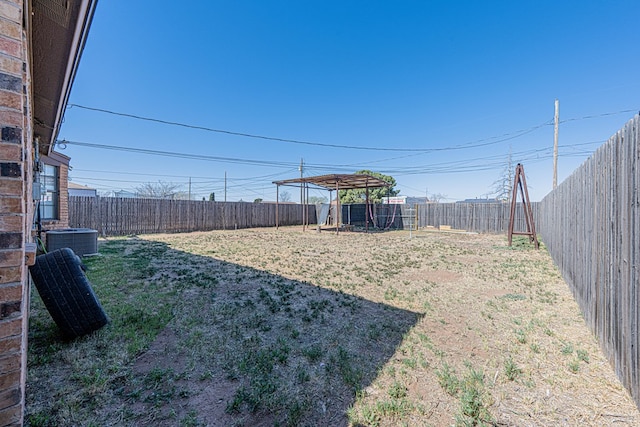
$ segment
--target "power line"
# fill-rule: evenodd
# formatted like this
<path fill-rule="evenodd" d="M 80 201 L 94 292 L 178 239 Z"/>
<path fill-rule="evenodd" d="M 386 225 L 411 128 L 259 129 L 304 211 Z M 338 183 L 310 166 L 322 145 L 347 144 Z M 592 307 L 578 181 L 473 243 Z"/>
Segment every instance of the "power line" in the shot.
<path fill-rule="evenodd" d="M 474 157 L 470 159 L 463 159 L 404 167 L 391 166 L 379 171 L 387 174 L 400 175 L 446 173 L 460 173 L 464 172 L 488 170 L 497 167 L 502 166 L 504 162 L 504 154 L 497 154 L 495 155 L 480 157 Z M 551 154 L 552 147 L 546 147 L 542 148 L 513 152 L 512 156 L 520 162 L 528 162 L 532 160 L 545 159 Z M 327 173 L 328 169 L 334 172 L 337 170 L 346 171 L 351 171 L 348 165 L 308 165 L 310 170 L 317 174 Z M 560 149 L 570 149 L 575 147 L 606 142 L 604 141 L 591 141 L 593 142 L 560 145 Z M 562 157 L 572 156 L 575 154 L 566 154 L 563 150 Z"/>
<path fill-rule="evenodd" d="M 219 182 L 224 182 L 224 178 L 214 178 L 211 176 L 176 175 L 141 173 L 134 172 L 114 171 L 104 170 L 86 169 L 72 168 L 72 172 L 81 172 L 100 173 L 122 175 L 148 176 L 151 177 L 174 178 L 184 178 L 186 179 L 191 178 L 208 180 L 202 182 L 208 182 L 212 183 Z M 284 175 L 298 168 L 292 168 L 284 171 L 272 174 L 251 177 L 241 178 L 229 178 L 233 181 L 238 180 L 258 180 L 271 178 Z"/>
<path fill-rule="evenodd" d="M 210 176 L 205 177 L 201 176 L 177 175 L 158 174 L 146 173 L 142 173 L 119 171 L 100 170 L 94 169 L 87 169 L 77 168 L 73 167 L 75 168 L 70 168 L 72 172 L 81 172 L 100 173 L 122 175 L 147 176 L 151 177 L 174 178 L 188 178 L 216 180 Z"/>
<path fill-rule="evenodd" d="M 402 152 L 409 152 L 414 154 L 394 158 L 388 160 L 394 160 L 422 153 L 429 153 L 445 151 L 461 150 L 488 146 L 515 139 L 530 133 L 542 127 L 554 124 L 551 120 L 535 126 L 499 136 L 495 136 L 453 146 L 423 149 L 417 148 L 393 148 L 377 147 L 355 146 L 305 141 L 238 132 L 178 122 L 159 119 L 93 107 L 70 103 L 67 108 L 77 108 L 134 119 L 187 128 L 244 137 L 290 143 L 333 148 L 373 151 Z M 566 119 L 559 123 L 564 123 L 572 121 L 590 119 L 638 111 L 633 109 L 619 111 Z M 207 160 L 224 161 L 235 163 L 242 163 L 242 159 L 236 159 L 214 158 L 210 156 L 198 156 L 210 158 Z M 248 164 L 258 164 L 247 159 Z M 377 163 L 387 160 L 378 160 Z M 155 153 L 159 155 L 169 155 L 161 154 Z"/>
<path fill-rule="evenodd" d="M 97 181 L 114 182 L 118 182 L 136 184 L 143 184 L 154 183 L 147 180 L 135 180 L 117 179 L 101 178 L 82 176 L 76 175 L 74 174 L 71 179 L 74 180 L 88 180 Z M 192 180 L 192 185 L 203 185 L 210 186 L 216 183 L 213 181 L 198 181 Z M 188 181 L 172 181 L 171 184 L 184 185 L 188 185 Z"/>
<path fill-rule="evenodd" d="M 232 179 L 234 181 L 241 180 L 254 181 L 279 175 L 295 170 L 299 167 L 297 163 L 289 162 L 280 162 L 210 156 L 205 155 L 163 151 L 120 146 L 63 140 L 57 143 L 62 148 L 68 144 L 93 148 L 132 152 L 143 154 L 189 159 L 276 167 L 286 167 L 287 171 L 275 174 L 265 175 L 262 177 Z M 485 157 L 422 165 L 407 167 L 390 166 L 380 172 L 390 174 L 408 175 L 413 174 L 444 173 L 452 173 L 478 171 L 491 169 L 503 163 L 494 161 L 502 158 L 501 154 Z M 340 171 L 351 171 L 354 165 L 316 164 L 306 164 L 307 170 L 324 171 L 329 170 L 333 172 Z M 540 159 L 539 154 L 549 150 L 549 148 L 517 152 L 512 154 L 521 161 L 527 161 Z M 595 141 L 584 143 L 560 146 L 564 148 L 598 143 L 604 141 Z M 212 183 L 218 180 L 202 177 Z M 495 160 L 491 163 L 487 163 L 486 160 Z M 134 181 L 120 181 L 124 182 L 136 182 Z M 483 161 L 482 165 L 477 163 Z M 577 154 L 572 152 L 572 156 Z"/>
<path fill-rule="evenodd" d="M 609 116 L 626 113 L 637 113 L 639 109 L 628 109 L 626 110 L 620 110 L 622 111 L 604 113 L 592 115 L 583 116 L 578 118 L 571 118 L 559 121 L 559 123 L 563 123 L 582 120 L 599 118 Z"/>
<path fill-rule="evenodd" d="M 415 152 L 425 151 L 422 149 L 385 148 L 371 147 L 363 147 L 313 142 L 275 137 L 218 129 L 207 127 L 146 117 L 132 114 L 117 112 L 109 110 L 69 103 L 68 106 L 119 116 L 140 120 L 153 122 L 167 125 L 176 126 L 192 129 L 243 137 L 283 142 L 324 147 L 363 150 L 388 151 L 417 151 Z"/>
<path fill-rule="evenodd" d="M 520 137 L 533 131 L 541 127 L 551 124 L 549 121 L 526 129 L 504 134 L 505 135 L 491 137 L 451 147 L 441 147 L 424 149 L 422 148 L 400 148 L 378 147 L 355 146 L 315 142 L 275 137 L 218 129 L 202 126 L 170 121 L 109 110 L 70 103 L 67 108 L 74 107 L 133 119 L 158 123 L 168 125 L 217 133 L 221 133 L 236 136 L 290 143 L 333 148 L 374 151 L 426 153 L 440 151 L 457 150 L 478 147 L 495 144 Z M 490 142 L 484 142 L 496 138 L 505 138 Z"/>
<path fill-rule="evenodd" d="M 56 143 L 62 149 L 66 148 L 66 145 L 71 145 L 111 150 L 131 152 L 177 158 L 232 163 L 252 165 L 257 165 L 273 167 L 291 167 L 296 164 L 289 162 L 281 162 L 254 160 L 237 158 L 233 158 L 184 153 L 155 150 L 120 146 L 104 144 L 99 144 L 76 141 L 63 140 Z"/>
<path fill-rule="evenodd" d="M 127 147 L 105 144 L 100 144 L 76 141 L 61 140 L 57 144 L 62 150 L 68 145 L 82 146 L 85 147 L 138 153 L 143 154 L 196 160 L 211 161 L 240 164 L 268 166 L 269 167 L 282 167 L 293 168 L 298 166 L 291 162 L 281 162 L 233 158 L 176 152 L 155 150 L 131 147 Z M 342 168 L 353 167 L 352 165 L 325 165 L 319 164 L 313 166 L 318 167 L 326 166 L 334 169 L 342 167 Z M 532 128 L 524 132 L 528 133 L 535 130 Z M 449 149 L 461 149 L 464 147 L 453 147 Z M 472 148 L 470 145 L 463 148 Z M 433 149 L 436 151 L 442 150 L 440 149 Z M 492 143 L 502 142 L 502 140 Z"/>

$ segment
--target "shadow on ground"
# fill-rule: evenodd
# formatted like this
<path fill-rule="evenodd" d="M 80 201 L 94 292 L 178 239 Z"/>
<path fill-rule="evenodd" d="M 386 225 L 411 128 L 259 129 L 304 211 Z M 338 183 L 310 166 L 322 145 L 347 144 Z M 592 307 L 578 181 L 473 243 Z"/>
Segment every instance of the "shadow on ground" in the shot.
<path fill-rule="evenodd" d="M 81 345 L 99 347 L 107 340 L 128 349 L 126 329 L 145 331 L 149 323 L 156 324 L 153 335 L 145 346 L 131 354 L 117 379 L 106 385 L 113 399 L 102 399 L 91 410 L 98 425 L 113 425 L 115 419 L 129 425 L 148 425 L 271 426 L 275 425 L 344 426 L 348 424 L 348 411 L 358 392 L 369 386 L 389 359 L 393 357 L 404 336 L 419 320 L 419 314 L 370 301 L 348 294 L 216 259 L 175 250 L 163 243 L 134 238 L 108 242 L 101 247 L 102 256 L 88 260 L 90 280 L 113 322 L 105 330 L 84 340 Z M 124 263 L 128 280 L 105 279 L 98 273 L 118 261 Z M 54 344 L 57 337 L 35 332 L 31 338 L 36 348 Z M 38 384 L 32 383 L 28 403 L 36 405 Z M 93 363 L 100 364 L 100 348 L 89 348 L 98 359 Z M 57 375 L 59 381 L 75 381 L 71 376 Z"/>

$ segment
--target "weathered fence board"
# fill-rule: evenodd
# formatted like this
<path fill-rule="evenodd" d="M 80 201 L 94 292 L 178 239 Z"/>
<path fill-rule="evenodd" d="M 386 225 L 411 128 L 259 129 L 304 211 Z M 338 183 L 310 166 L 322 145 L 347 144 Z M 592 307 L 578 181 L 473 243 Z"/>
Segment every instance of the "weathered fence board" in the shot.
<path fill-rule="evenodd" d="M 103 236 L 183 232 L 275 226 L 276 205 L 272 204 L 233 202 L 218 202 L 133 198 L 90 197 L 71 196 L 69 200 L 69 227 L 95 229 Z M 398 205 L 374 205 L 369 212 L 369 227 L 383 229 L 399 229 L 417 227 L 448 225 L 453 228 L 484 233 L 505 233 L 508 227 L 509 205 L 500 203 L 488 204 L 440 203 L 414 206 Z M 302 209 L 301 205 L 283 204 L 279 207 L 279 225 L 302 225 Z M 343 222 L 365 227 L 365 212 L 364 205 L 343 206 Z M 518 206 L 516 217 L 516 229 L 526 230 L 522 207 Z M 315 205 L 309 205 L 309 223 L 316 223 Z"/>
<path fill-rule="evenodd" d="M 90 228 L 98 230 L 99 234 L 105 236 L 199 231 L 256 227 L 271 227 L 276 225 L 276 209 L 274 204 L 235 202 L 219 202 L 131 198 L 91 197 L 73 197 L 69 197 L 69 225 L 73 228 Z M 279 206 L 279 225 L 302 225 L 302 205 L 284 204 Z M 311 205 L 308 211 L 309 223 L 316 223 L 315 205 Z"/>
<path fill-rule="evenodd" d="M 407 229 L 409 226 L 423 228 L 428 226 L 439 227 L 443 225 L 451 226 L 452 228 L 481 233 L 506 233 L 508 228 L 510 211 L 510 203 L 429 203 L 431 204 L 407 205 L 373 205 L 368 213 L 370 227 L 382 229 Z M 366 223 L 364 204 L 343 206 L 342 218 L 345 223 L 364 227 Z M 526 231 L 526 223 L 522 204 L 518 202 L 516 212 L 515 229 L 519 231 Z M 535 219 L 537 215 L 537 203 L 532 203 Z"/>
<path fill-rule="evenodd" d="M 581 308 L 586 322 L 598 338 L 602 348 L 624 386 L 629 390 L 636 403 L 640 408 L 640 357 L 639 318 L 638 269 L 640 262 L 640 173 L 639 169 L 640 147 L 640 116 L 636 116 L 619 131 L 555 190 L 544 198 L 538 207 L 538 225 L 543 239 Z"/>

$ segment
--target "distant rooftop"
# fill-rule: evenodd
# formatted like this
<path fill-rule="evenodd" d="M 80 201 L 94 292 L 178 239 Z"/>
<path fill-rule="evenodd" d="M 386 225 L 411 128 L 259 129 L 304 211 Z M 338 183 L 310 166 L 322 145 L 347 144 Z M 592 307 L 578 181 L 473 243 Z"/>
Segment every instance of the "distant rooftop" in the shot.
<path fill-rule="evenodd" d="M 68 189 L 87 190 L 94 190 L 96 189 L 87 186 L 71 182 L 70 180 L 68 183 Z"/>

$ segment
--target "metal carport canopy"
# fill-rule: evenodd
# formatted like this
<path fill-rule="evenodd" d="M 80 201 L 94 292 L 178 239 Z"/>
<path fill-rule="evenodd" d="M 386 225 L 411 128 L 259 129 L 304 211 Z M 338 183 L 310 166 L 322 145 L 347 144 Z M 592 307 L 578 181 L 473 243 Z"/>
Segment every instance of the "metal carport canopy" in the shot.
<path fill-rule="evenodd" d="M 272 181 L 279 188 L 282 184 L 283 186 L 299 184 L 301 188 L 301 200 L 303 197 L 303 188 L 310 184 L 325 188 L 330 191 L 336 190 L 361 189 L 367 189 L 367 197 L 366 204 L 369 205 L 368 192 L 369 188 L 391 187 L 391 184 L 383 180 L 367 174 L 331 174 L 309 177 L 304 177 L 286 180 Z M 336 235 L 339 231 L 340 202 L 338 197 L 336 200 Z M 279 228 L 279 196 L 276 197 L 276 228 Z M 303 229 L 307 228 L 306 227 L 304 210 L 306 209 L 303 207 Z M 307 206 L 308 202 L 300 200 L 302 205 Z M 368 218 L 367 216 L 366 229 L 368 232 Z"/>
<path fill-rule="evenodd" d="M 391 184 L 383 180 L 370 175 L 362 174 L 330 174 L 324 175 L 291 179 L 278 181 L 274 181 L 273 184 L 280 185 L 291 185 L 304 183 L 308 183 L 331 190 L 338 188 L 341 190 L 367 188 L 390 187 Z"/>

